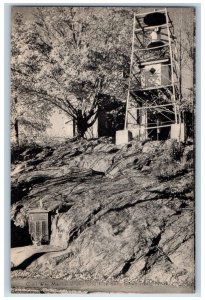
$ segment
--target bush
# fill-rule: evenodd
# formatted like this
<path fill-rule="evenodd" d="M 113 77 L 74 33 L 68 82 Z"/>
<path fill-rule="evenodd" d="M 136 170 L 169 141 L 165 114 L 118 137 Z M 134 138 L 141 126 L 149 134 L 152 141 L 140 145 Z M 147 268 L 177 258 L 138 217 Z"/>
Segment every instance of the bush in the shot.
<path fill-rule="evenodd" d="M 182 155 L 183 155 L 184 147 L 182 143 L 177 141 L 178 140 L 173 140 L 170 146 L 169 153 L 171 159 L 173 160 L 177 160 L 177 161 L 181 159 Z"/>
<path fill-rule="evenodd" d="M 11 163 L 15 163 L 16 161 L 20 161 L 24 160 L 24 155 L 21 155 L 26 151 L 25 155 L 29 158 L 31 158 L 43 150 L 42 146 L 41 146 L 34 142 L 30 143 L 25 142 L 20 145 L 15 144 L 11 144 Z"/>
<path fill-rule="evenodd" d="M 173 179 L 177 177 L 180 177 L 188 173 L 188 171 L 186 165 L 181 166 L 179 165 L 171 165 L 173 164 L 165 166 L 164 166 L 160 168 L 158 174 L 155 174 L 157 178 L 161 181 L 167 181 Z"/>
<path fill-rule="evenodd" d="M 11 144 L 11 163 L 15 163 L 15 161 L 18 161 L 20 157 L 20 154 L 24 152 L 27 148 L 27 145 L 25 144 L 19 146 L 16 144 Z"/>

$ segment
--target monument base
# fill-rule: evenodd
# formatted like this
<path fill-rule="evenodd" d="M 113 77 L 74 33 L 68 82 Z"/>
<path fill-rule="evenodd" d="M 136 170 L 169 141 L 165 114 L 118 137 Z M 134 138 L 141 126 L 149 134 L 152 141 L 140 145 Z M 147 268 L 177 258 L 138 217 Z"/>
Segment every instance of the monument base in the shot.
<path fill-rule="evenodd" d="M 182 124 L 172 124 L 171 127 L 171 139 L 176 139 L 178 141 L 184 142 L 185 140 L 185 128 L 184 123 L 180 123 Z"/>
<path fill-rule="evenodd" d="M 129 130 L 132 134 L 132 139 L 140 140 L 141 141 L 145 140 L 146 136 L 146 132 L 145 127 L 144 125 L 136 125 L 131 128 L 129 128 Z"/>
<path fill-rule="evenodd" d="M 116 132 L 116 136 L 115 143 L 116 145 L 120 145 L 127 144 L 128 142 L 132 140 L 132 134 L 130 130 L 119 130 L 117 131 Z"/>

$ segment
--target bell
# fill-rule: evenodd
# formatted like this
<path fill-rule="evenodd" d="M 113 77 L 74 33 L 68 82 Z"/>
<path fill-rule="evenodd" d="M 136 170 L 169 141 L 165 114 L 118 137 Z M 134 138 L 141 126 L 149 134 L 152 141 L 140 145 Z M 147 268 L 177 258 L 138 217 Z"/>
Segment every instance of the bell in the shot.
<path fill-rule="evenodd" d="M 163 43 L 161 40 L 160 28 L 157 27 L 151 32 L 150 36 L 151 38 L 151 42 L 148 44 L 147 48 L 148 48 L 158 47 L 164 45 L 164 41 Z"/>
<path fill-rule="evenodd" d="M 157 26 L 162 25 L 166 23 L 166 17 L 164 13 L 158 12 L 155 12 L 147 14 L 144 18 L 144 23 L 149 26 Z"/>
<path fill-rule="evenodd" d="M 152 41 L 148 44 L 147 48 L 151 48 L 163 46 L 164 44 L 164 42 L 159 40 L 154 40 L 156 41 Z"/>

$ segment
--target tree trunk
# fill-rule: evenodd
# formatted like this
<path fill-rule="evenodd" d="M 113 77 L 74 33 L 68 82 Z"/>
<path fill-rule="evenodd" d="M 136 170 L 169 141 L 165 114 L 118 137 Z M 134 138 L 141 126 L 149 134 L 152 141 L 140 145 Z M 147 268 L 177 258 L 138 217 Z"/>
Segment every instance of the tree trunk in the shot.
<path fill-rule="evenodd" d="M 88 129 L 87 124 L 82 124 L 82 122 L 78 123 L 77 121 L 77 132 L 79 137 L 84 138 L 84 136 L 87 130 Z"/>
<path fill-rule="evenodd" d="M 83 115 L 81 110 L 79 110 L 76 117 L 76 123 L 78 135 L 79 137 L 84 138 L 84 136 L 86 132 L 95 122 L 97 118 L 98 114 L 99 113 L 91 114 L 87 114 L 89 115 L 84 114 Z M 92 122 L 91 120 L 92 118 Z"/>
<path fill-rule="evenodd" d="M 79 114 L 77 117 L 76 124 L 77 122 L 76 126 L 77 124 L 77 132 L 79 137 L 84 138 L 85 132 L 87 131 L 88 127 L 87 120 L 86 118 L 81 115 L 83 114 Z"/>
<path fill-rule="evenodd" d="M 19 146 L 19 123 L 17 118 L 16 117 L 14 125 L 15 135 L 15 140 L 17 145 Z"/>
<path fill-rule="evenodd" d="M 15 137 L 16 143 L 19 147 L 19 124 L 18 117 L 15 118 L 14 128 L 15 132 Z M 14 100 L 15 102 L 15 106 L 18 102 L 18 100 L 16 96 Z"/>

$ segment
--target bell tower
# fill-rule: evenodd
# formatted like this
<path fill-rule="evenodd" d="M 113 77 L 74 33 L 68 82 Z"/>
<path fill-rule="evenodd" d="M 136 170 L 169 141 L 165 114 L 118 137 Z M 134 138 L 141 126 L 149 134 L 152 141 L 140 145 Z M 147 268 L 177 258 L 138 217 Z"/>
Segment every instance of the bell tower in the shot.
<path fill-rule="evenodd" d="M 133 26 L 131 58 L 130 67 L 130 73 L 128 85 L 128 90 L 126 102 L 126 110 L 124 130 L 116 133 L 116 144 L 125 143 L 129 141 L 129 139 L 134 138 L 141 140 L 149 139 L 152 140 L 164 140 L 173 138 L 183 142 L 185 138 L 184 125 L 180 109 L 180 103 L 181 97 L 179 73 L 180 73 L 175 41 L 173 25 L 166 8 L 138 14 L 134 14 Z"/>

